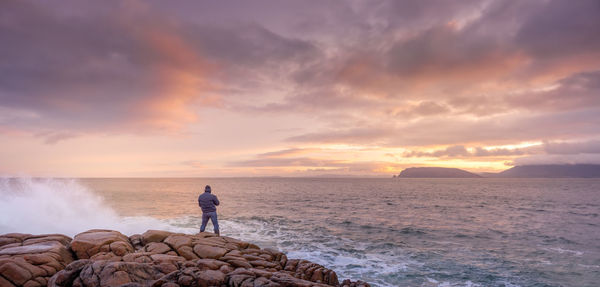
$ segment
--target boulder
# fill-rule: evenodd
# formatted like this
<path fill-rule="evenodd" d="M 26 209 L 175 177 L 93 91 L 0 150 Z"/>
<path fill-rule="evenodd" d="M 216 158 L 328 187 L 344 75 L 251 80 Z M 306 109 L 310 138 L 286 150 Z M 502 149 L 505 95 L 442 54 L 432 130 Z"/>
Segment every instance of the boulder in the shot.
<path fill-rule="evenodd" d="M 227 253 L 227 249 L 220 247 L 212 246 L 208 245 L 196 244 L 193 250 L 198 257 L 202 258 L 206 258 L 217 259 L 221 257 Z"/>
<path fill-rule="evenodd" d="M 130 283 L 135 283 L 142 286 L 151 286 L 157 280 L 165 275 L 159 264 L 153 263 L 119 262 L 100 260 L 95 261 L 83 259 L 75 261 L 51 278 L 48 286 L 75 286 L 77 282 L 81 282 L 83 286 L 95 287 L 114 286 L 119 286 Z"/>
<path fill-rule="evenodd" d="M 70 238 L 63 235 L 39 235 L 35 236 L 27 234 L 8 234 L 0 236 L 0 242 L 7 243 L 1 246 L 0 251 L 0 286 L 46 286 L 47 281 L 59 270 L 63 268 L 74 260 L 70 252 L 67 248 Z"/>
<path fill-rule="evenodd" d="M 339 282 L 336 273 L 332 270 L 326 268 L 321 265 L 305 260 L 291 259 L 293 260 L 288 260 L 286 265 L 283 269 L 293 276 L 300 279 L 309 280 L 316 282 L 319 281 L 326 284 L 334 286 L 338 286 Z"/>
<path fill-rule="evenodd" d="M 203 270 L 209 269 L 212 270 L 218 270 L 223 266 L 229 265 L 228 263 L 214 259 L 199 259 L 195 261 L 197 267 L 198 267 Z"/>
<path fill-rule="evenodd" d="M 192 238 L 183 234 L 173 234 L 164 239 L 164 243 L 171 247 L 172 249 L 177 250 L 183 246 L 191 246 L 192 242 Z"/>
<path fill-rule="evenodd" d="M 217 237 L 211 233 L 203 233 L 192 235 L 150 230 L 142 234 L 128 237 L 116 231 L 108 230 L 90 230 L 75 236 L 73 240 L 65 236 L 55 234 L 35 236 L 15 233 L 0 236 L 0 287 L 23 286 L 29 287 L 46 286 L 80 286 L 97 287 L 120 286 L 124 287 L 145 286 L 178 287 L 193 286 L 340 286 L 335 272 L 320 265 L 306 260 L 296 259 L 288 259 L 284 253 L 273 249 L 261 249 L 254 244 L 227 237 Z M 346 280 L 343 285 L 353 287 L 369 287 L 367 283 L 360 281 L 354 282 Z"/>
<path fill-rule="evenodd" d="M 272 273 L 256 269 L 251 269 L 239 268 L 227 274 L 226 278 L 227 286 L 283 286 L 306 287 L 329 287 L 332 285 L 328 285 L 297 278 L 285 272 L 276 272 Z"/>
<path fill-rule="evenodd" d="M 121 257 L 128 253 L 133 252 L 134 249 L 130 242 L 128 237 L 117 231 L 94 229 L 76 235 L 71 242 L 70 247 L 75 253 L 78 259 L 87 259 L 101 252 L 110 253 L 114 254 L 117 257 Z M 100 258 L 105 258 L 110 254 L 102 257 Z"/>
<path fill-rule="evenodd" d="M 169 236 L 173 234 L 172 232 L 156 230 L 148 230 L 141 235 L 141 242 L 143 245 L 147 245 L 148 243 L 155 242 L 161 242 Z"/>
<path fill-rule="evenodd" d="M 173 250 L 166 244 L 161 242 L 157 243 L 158 242 L 151 242 L 142 248 L 147 252 L 158 254 L 163 254 Z"/>

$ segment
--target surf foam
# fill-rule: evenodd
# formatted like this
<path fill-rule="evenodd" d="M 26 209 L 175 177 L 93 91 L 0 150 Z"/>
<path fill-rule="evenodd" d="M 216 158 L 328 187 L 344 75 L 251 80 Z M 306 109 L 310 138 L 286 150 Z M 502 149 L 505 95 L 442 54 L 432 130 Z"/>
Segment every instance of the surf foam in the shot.
<path fill-rule="evenodd" d="M 179 228 L 150 217 L 120 217 L 110 206 L 105 203 L 104 199 L 73 179 L 45 179 L 23 178 L 0 178 L 0 234 L 9 233 L 24 233 L 39 234 L 58 233 L 73 236 L 81 232 L 91 229 L 110 229 L 117 230 L 127 235 L 144 232 L 149 229 L 157 229 L 189 233 L 190 228 Z"/>

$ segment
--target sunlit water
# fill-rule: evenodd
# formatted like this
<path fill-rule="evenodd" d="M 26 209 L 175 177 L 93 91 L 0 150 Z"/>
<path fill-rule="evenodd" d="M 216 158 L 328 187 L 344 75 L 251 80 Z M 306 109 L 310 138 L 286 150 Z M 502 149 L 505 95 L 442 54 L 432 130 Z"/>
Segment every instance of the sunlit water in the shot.
<path fill-rule="evenodd" d="M 594 179 L 319 179 L 249 178 L 245 179 L 102 179 L 60 180 L 3 180 L 0 184 L 1 195 L 0 204 L 0 232 L 27 232 L 31 233 L 60 232 L 72 235 L 90 228 L 115 228 L 129 235 L 151 228 L 190 233 L 197 232 L 200 214 L 196 199 L 206 184 L 210 184 L 222 203 L 218 210 L 222 234 L 240 238 L 265 247 L 275 247 L 287 253 L 290 258 L 305 258 L 333 269 L 343 278 L 362 279 L 376 286 L 600 286 L 600 180 Z"/>

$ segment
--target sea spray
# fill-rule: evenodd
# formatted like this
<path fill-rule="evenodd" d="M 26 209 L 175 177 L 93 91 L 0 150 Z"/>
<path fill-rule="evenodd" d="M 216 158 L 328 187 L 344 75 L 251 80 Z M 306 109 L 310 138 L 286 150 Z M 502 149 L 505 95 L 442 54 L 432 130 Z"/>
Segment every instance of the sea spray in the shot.
<path fill-rule="evenodd" d="M 0 234 L 9 233 L 29 233 L 33 234 L 58 233 L 73 236 L 81 232 L 91 229 L 113 229 L 129 235 L 143 232 L 149 229 L 157 229 L 182 232 L 189 232 L 190 228 L 178 228 L 157 219 L 149 217 L 121 217 L 108 205 L 100 195 L 94 193 L 75 179 L 6 178 L 1 178 L 0 183 Z"/>

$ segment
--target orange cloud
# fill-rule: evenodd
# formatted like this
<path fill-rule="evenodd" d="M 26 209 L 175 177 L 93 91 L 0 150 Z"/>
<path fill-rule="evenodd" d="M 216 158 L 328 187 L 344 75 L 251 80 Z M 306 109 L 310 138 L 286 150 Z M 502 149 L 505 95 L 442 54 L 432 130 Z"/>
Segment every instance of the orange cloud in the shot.
<path fill-rule="evenodd" d="M 148 98 L 137 107 L 142 110 L 143 116 L 138 123 L 144 126 L 149 126 L 163 130 L 180 130 L 184 124 L 194 122 L 199 119 L 194 109 L 200 105 L 218 105 L 220 100 L 216 93 L 216 88 L 213 84 L 209 84 L 207 80 L 209 73 L 215 69 L 215 65 L 209 63 L 202 58 L 197 48 L 192 47 L 175 31 L 162 27 L 153 27 L 141 31 L 139 36 L 148 47 L 153 56 L 162 59 L 150 68 L 154 70 L 159 87 L 155 94 Z"/>

